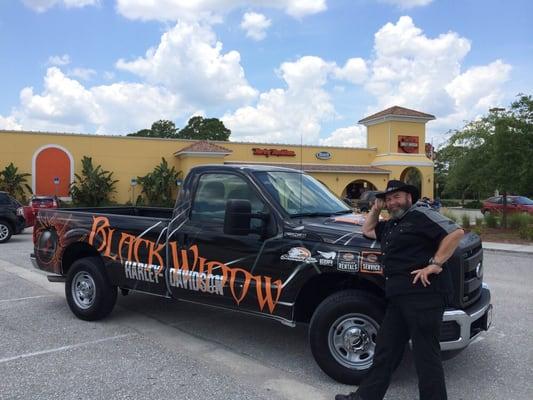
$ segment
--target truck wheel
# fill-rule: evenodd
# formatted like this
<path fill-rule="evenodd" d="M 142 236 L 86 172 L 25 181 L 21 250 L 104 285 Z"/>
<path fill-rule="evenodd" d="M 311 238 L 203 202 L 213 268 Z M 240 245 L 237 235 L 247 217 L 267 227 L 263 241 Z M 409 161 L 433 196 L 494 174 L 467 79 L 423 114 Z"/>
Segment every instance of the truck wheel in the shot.
<path fill-rule="evenodd" d="M 378 329 L 384 315 L 385 305 L 382 299 L 364 292 L 353 290 L 346 290 L 334 294 L 325 299 L 318 307 L 313 315 L 309 329 L 310 344 L 312 353 L 317 363 L 325 373 L 335 380 L 341 383 L 355 385 L 359 384 L 368 371 L 372 364 Z"/>
<path fill-rule="evenodd" d="M 100 259 L 96 257 L 87 257 L 78 260 L 73 263 L 67 275 L 65 290 L 67 302 L 72 312 L 80 319 L 90 321 L 102 319 L 108 315 L 112 310 L 116 302 L 117 296 L 117 288 L 110 283 Z"/>
<path fill-rule="evenodd" d="M 4 221 L 0 221 L 0 243 L 4 243 L 8 241 L 11 237 L 13 233 L 13 230 L 10 224 Z"/>

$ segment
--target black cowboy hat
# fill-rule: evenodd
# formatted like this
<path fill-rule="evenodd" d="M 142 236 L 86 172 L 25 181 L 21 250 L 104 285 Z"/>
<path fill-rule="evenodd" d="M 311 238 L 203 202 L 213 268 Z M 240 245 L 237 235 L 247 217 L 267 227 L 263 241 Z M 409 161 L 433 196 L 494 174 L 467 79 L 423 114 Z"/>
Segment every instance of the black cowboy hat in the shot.
<path fill-rule="evenodd" d="M 404 182 L 397 180 L 390 180 L 387 184 L 385 191 L 377 193 L 376 196 L 377 198 L 384 199 L 387 194 L 399 191 L 402 191 L 411 194 L 413 204 L 417 202 L 420 197 L 419 190 L 415 186 L 407 184 Z"/>

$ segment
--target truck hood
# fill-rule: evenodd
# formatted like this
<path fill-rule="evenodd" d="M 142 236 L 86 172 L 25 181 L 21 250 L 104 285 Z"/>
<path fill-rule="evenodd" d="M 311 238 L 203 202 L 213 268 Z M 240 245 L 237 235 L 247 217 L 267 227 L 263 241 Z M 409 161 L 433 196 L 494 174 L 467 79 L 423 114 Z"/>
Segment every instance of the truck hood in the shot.
<path fill-rule="evenodd" d="M 370 248 L 379 248 L 379 242 L 365 238 L 362 233 L 362 227 L 366 215 L 353 213 L 336 216 L 326 217 L 305 217 L 301 219 L 301 224 L 298 218 L 293 219 L 291 224 L 286 225 L 284 231 L 284 236 L 291 239 L 314 240 L 337 245 L 350 246 L 354 246 Z"/>

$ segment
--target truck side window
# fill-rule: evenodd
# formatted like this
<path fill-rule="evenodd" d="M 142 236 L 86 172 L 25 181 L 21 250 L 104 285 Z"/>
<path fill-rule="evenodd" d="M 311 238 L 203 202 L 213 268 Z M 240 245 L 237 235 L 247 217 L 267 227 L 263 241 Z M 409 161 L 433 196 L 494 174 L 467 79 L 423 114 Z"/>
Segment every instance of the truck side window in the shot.
<path fill-rule="evenodd" d="M 191 216 L 192 221 L 216 223 L 222 226 L 224 222 L 226 202 L 231 199 L 244 199 L 250 201 L 252 213 L 265 212 L 265 206 L 247 182 L 239 176 L 231 174 L 226 174 L 214 173 L 212 174 L 204 174 L 200 177 L 192 207 Z M 261 221 L 256 219 L 252 219 L 252 228 L 258 227 Z"/>

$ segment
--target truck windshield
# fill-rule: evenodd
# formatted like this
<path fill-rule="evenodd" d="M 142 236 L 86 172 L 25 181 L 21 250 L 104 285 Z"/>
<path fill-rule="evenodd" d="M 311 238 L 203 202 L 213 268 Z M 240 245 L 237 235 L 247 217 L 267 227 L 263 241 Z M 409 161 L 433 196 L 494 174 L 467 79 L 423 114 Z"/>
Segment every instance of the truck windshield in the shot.
<path fill-rule="evenodd" d="M 271 195 L 291 217 L 308 216 L 329 216 L 335 214 L 346 214 L 353 211 L 348 207 L 321 183 L 311 176 L 294 172 L 284 172 L 273 171 L 269 172 L 257 172 L 256 176 Z"/>

